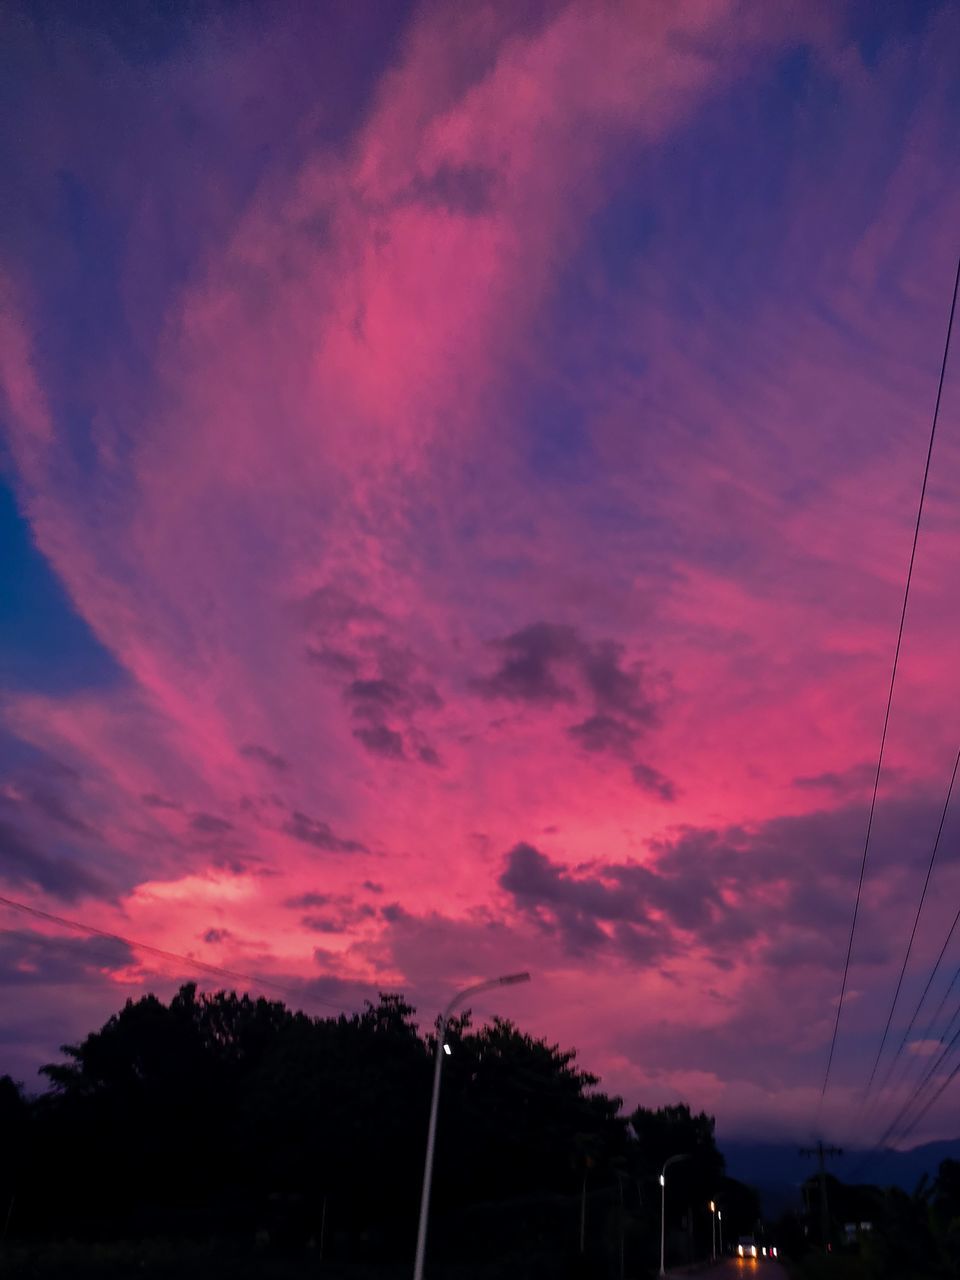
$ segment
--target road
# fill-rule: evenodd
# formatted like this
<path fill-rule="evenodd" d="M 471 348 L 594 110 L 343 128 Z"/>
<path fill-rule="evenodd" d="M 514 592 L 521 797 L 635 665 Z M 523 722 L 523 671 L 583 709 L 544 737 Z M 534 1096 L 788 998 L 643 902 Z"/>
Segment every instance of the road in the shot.
<path fill-rule="evenodd" d="M 709 1277 L 713 1280 L 787 1280 L 788 1273 L 780 1263 L 772 1259 L 753 1260 L 735 1259 L 728 1259 L 699 1273 L 702 1277 Z"/>

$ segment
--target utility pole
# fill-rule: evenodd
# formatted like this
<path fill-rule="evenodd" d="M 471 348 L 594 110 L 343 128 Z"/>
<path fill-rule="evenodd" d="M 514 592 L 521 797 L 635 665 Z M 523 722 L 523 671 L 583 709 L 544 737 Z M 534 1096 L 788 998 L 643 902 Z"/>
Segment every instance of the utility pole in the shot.
<path fill-rule="evenodd" d="M 841 1148 L 834 1146 L 825 1146 L 822 1140 L 818 1140 L 816 1148 L 801 1148 L 799 1152 L 802 1156 L 816 1156 L 818 1160 L 820 1189 L 821 1239 L 824 1251 L 828 1252 L 830 1247 L 829 1236 L 829 1217 L 826 1182 L 826 1167 L 825 1162 L 827 1157 L 842 1156 L 843 1152 Z"/>

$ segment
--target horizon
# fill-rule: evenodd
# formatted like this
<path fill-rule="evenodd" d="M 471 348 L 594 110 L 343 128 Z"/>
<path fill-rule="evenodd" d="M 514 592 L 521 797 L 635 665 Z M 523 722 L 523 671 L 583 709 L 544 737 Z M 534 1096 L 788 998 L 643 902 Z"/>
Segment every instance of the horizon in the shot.
<path fill-rule="evenodd" d="M 771 1136 L 746 1131 L 731 1133 L 725 1137 L 715 1128 L 716 1143 L 722 1154 L 724 1142 L 758 1148 L 787 1149 L 794 1148 L 811 1135 L 783 1134 Z M 879 1151 L 907 1154 L 932 1146 L 960 1143 L 960 1133 L 952 1137 L 937 1138 L 903 1147 L 883 1147 Z M 265 994 L 261 998 L 279 1001 L 292 1012 L 303 1013 L 312 1018 L 336 1020 L 339 1015 L 332 1010 L 315 1013 L 287 1002 L 281 994 Z M 261 997 L 256 992 L 220 987 L 204 988 L 197 982 L 198 995 L 224 994 L 256 1000 Z M 590 1064 L 583 1061 L 576 1047 L 551 1040 L 548 1034 L 541 1037 L 545 1043 L 555 1045 L 562 1051 L 572 1050 L 579 1069 L 595 1074 Z M 638 1108 L 646 1108 L 644 1101 L 620 1097 L 620 1110 L 626 1119 Z M 49 1083 L 32 1091 L 27 1081 L 15 1081 L 23 1090 L 24 1096 L 35 1099 L 55 1087 Z M 419 1011 L 414 1007 L 413 1018 L 421 1036 L 430 1035 L 432 1024 L 418 1017 Z M 698 1105 L 694 1099 L 677 1100 L 687 1106 L 692 1114 L 710 1114 Z M 865 1154 L 873 1150 L 871 1146 L 858 1147 L 850 1144 L 844 1152 Z M 602 1077 L 598 1077 L 597 1085 L 591 1090 L 617 1097 L 606 1088 Z M 143 990 L 136 998 L 151 997 L 163 999 L 152 990 Z M 530 1034 L 511 1018 L 504 1018 L 506 1022 L 514 1026 L 522 1034 Z M 476 1028 L 488 1020 L 471 1017 L 471 1027 Z M 378 993 L 407 999 L 402 991 Z M 360 1009 L 342 1011 L 348 1016 L 359 1014 Z M 468 1003 L 463 1011 L 473 1013 Z M 101 1028 L 90 1027 L 91 1033 Z"/>

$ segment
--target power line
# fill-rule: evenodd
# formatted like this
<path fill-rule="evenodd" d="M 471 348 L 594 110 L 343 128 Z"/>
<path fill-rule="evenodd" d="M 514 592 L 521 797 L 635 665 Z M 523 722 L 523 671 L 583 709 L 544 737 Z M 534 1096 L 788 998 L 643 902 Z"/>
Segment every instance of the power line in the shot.
<path fill-rule="evenodd" d="M 960 921 L 960 908 L 958 908 L 940 950 L 897 1048 L 878 1087 L 881 1092 L 892 1080 L 898 1061 L 903 1061 L 903 1054 L 909 1038 L 933 984 L 958 925 Z M 919 1038 L 920 1042 L 929 1040 L 944 1008 L 960 979 L 960 967 L 957 967 L 936 1009 Z M 901 1073 L 901 1080 L 898 1085 L 904 1083 L 910 1072 L 909 1066 L 905 1073 Z M 948 1035 L 953 1022 L 952 1018 L 941 1040 Z"/>
<path fill-rule="evenodd" d="M 883 1052 L 901 990 L 917 931 L 921 914 L 937 855 L 960 763 L 960 749 L 958 749 L 931 854 L 903 961 L 884 1029 L 865 1092 L 870 1093 Z M 902 1050 L 920 1007 L 919 1003 L 906 1033 L 891 1062 L 887 1075 L 887 1080 Z M 924 996 L 934 978 L 933 973 L 924 990 Z"/>
<path fill-rule="evenodd" d="M 949 1056 L 960 1044 L 960 1028 L 955 1032 L 950 1040 L 946 1043 L 960 1014 L 960 1003 L 940 1039 L 941 1051 L 935 1059 L 929 1063 L 918 1083 L 857 1169 L 855 1175 L 867 1166 L 896 1132 L 904 1119 L 932 1082 L 938 1071 Z M 895 1136 L 902 1141 L 912 1131 L 943 1091 L 944 1084 L 911 1121 Z M 947 1084 L 953 1079 L 960 1070 L 960 1066 L 948 1077 Z"/>
<path fill-rule="evenodd" d="M 876 1149 L 880 1148 L 895 1132 L 903 1119 L 908 1113 L 910 1109 L 919 1099 L 924 1090 L 929 1087 L 942 1064 L 960 1042 L 960 1028 L 926 1071 L 920 1083 L 902 1107 L 879 1140 Z M 909 1135 L 947 1086 L 960 1072 L 960 1062 L 947 1079 L 925 1103 L 921 1110 L 897 1136 L 901 1140 Z"/>
<path fill-rule="evenodd" d="M 904 630 L 905 620 L 935 437 L 937 426 L 960 281 L 960 257 L 958 257 L 957 270 L 954 286 L 936 398 L 910 555 L 878 756 L 853 913 L 844 963 L 842 981 L 830 1046 L 820 1097 L 822 1103 L 828 1084 L 834 1056 L 849 973 L 850 962 L 861 900 L 866 864 L 874 817 L 885 746 Z"/>
<path fill-rule="evenodd" d="M 0 905 L 62 927 L 122 944 L 133 949 L 190 967 L 215 976 L 240 981 L 253 986 L 270 989 L 302 1002 L 306 993 L 308 1001 L 344 1012 L 349 1006 L 335 1003 L 309 993 L 249 974 L 210 964 L 192 957 L 173 952 L 83 923 L 56 915 L 0 895 Z"/>
<path fill-rule="evenodd" d="M 909 1036 L 941 965 L 946 951 L 960 921 L 960 908 L 958 908 L 937 959 L 928 978 L 927 982 L 885 1077 L 881 1084 L 881 1088 L 888 1082 L 896 1062 L 901 1056 Z M 928 1039 L 949 997 L 960 978 L 960 967 L 955 972 L 937 1008 L 920 1039 L 922 1041 Z"/>

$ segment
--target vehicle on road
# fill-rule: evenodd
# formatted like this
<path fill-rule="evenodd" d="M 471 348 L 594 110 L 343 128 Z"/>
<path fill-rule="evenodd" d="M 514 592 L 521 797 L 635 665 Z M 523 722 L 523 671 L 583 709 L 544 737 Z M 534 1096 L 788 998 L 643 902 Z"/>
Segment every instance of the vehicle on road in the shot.
<path fill-rule="evenodd" d="M 739 1238 L 737 1249 L 737 1253 L 740 1258 L 747 1257 L 757 1259 L 759 1252 L 755 1239 L 751 1236 L 743 1236 Z"/>

